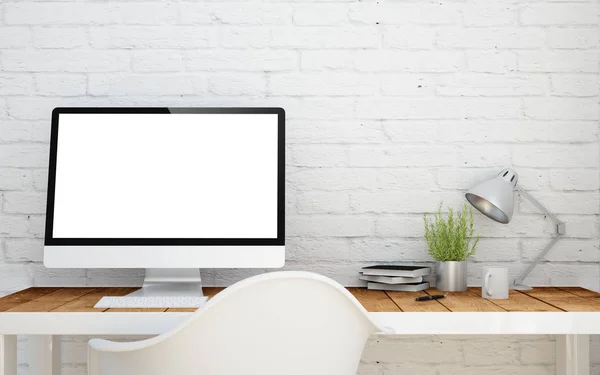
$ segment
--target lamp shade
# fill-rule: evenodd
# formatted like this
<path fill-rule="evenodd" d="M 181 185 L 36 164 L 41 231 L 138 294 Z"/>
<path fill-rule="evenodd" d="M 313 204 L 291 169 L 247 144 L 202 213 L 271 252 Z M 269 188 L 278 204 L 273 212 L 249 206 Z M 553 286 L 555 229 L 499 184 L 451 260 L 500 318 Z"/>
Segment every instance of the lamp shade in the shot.
<path fill-rule="evenodd" d="M 509 223 L 512 218 L 515 202 L 514 192 L 518 179 L 517 173 L 513 170 L 508 168 L 503 170 L 495 177 L 484 181 L 476 185 L 466 193 L 466 198 L 475 208 L 488 217 L 498 222 L 505 224 Z"/>

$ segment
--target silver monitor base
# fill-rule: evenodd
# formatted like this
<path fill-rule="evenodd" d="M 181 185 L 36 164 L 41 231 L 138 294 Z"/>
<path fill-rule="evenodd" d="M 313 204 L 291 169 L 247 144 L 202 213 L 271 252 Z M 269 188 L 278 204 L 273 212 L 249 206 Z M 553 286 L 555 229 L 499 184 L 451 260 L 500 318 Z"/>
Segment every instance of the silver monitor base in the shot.
<path fill-rule="evenodd" d="M 95 306 L 97 308 L 106 308 L 113 309 L 124 308 L 128 309 L 149 308 L 202 308 L 207 299 L 203 295 L 201 283 L 200 273 L 198 269 L 147 269 L 144 284 L 142 288 L 126 296 L 121 297 L 115 296 L 107 296 L 102 298 Z"/>
<path fill-rule="evenodd" d="M 199 269 L 146 269 L 146 274 L 142 288 L 127 295 L 134 297 L 203 297 L 201 278 Z"/>

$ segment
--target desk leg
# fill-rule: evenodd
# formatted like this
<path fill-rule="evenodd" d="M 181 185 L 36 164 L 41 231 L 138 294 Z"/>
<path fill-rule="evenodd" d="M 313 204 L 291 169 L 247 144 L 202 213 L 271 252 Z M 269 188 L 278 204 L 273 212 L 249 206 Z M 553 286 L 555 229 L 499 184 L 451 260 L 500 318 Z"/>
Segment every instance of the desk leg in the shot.
<path fill-rule="evenodd" d="M 0 335 L 0 375 L 17 375 L 17 335 Z"/>
<path fill-rule="evenodd" d="M 29 373 L 38 375 L 59 375 L 61 372 L 61 336 L 43 335 L 30 335 L 28 342 L 28 351 Z"/>
<path fill-rule="evenodd" d="M 589 345 L 590 339 L 589 335 L 579 334 L 570 334 L 566 335 L 558 335 L 556 343 L 556 371 L 557 375 L 589 375 L 590 371 L 590 350 Z"/>

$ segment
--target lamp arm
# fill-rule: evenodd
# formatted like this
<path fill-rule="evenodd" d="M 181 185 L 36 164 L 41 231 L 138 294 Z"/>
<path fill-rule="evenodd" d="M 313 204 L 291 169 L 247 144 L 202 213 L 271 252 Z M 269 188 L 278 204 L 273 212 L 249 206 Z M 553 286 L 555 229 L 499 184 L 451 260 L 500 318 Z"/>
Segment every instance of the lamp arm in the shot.
<path fill-rule="evenodd" d="M 555 223 L 556 227 L 556 234 L 559 235 L 565 234 L 565 223 L 559 219 L 536 199 L 526 191 L 517 186 L 515 190 L 524 197 L 528 200 L 536 207 L 546 215 Z"/>
<path fill-rule="evenodd" d="M 559 240 L 561 235 L 557 233 L 557 235 L 553 237 L 551 241 L 547 244 L 539 255 L 528 265 L 526 269 L 521 272 L 521 273 L 513 282 L 514 285 L 520 285 L 529 274 Z"/>
<path fill-rule="evenodd" d="M 565 234 L 565 223 L 559 219 L 537 200 L 528 193 L 517 186 L 516 190 L 533 204 L 552 220 L 555 224 L 555 234 L 549 243 L 548 242 L 541 252 L 513 282 L 514 285 L 520 285 L 533 269 L 546 255 L 558 241 L 561 236 Z"/>

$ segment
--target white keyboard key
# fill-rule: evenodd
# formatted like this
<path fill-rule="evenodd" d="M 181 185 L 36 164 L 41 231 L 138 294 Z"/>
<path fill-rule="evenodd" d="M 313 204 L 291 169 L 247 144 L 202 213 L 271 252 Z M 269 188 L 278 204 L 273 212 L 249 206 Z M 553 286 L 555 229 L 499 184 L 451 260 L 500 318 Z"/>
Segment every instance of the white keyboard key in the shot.
<path fill-rule="evenodd" d="M 158 297 L 136 296 L 125 296 L 119 297 L 107 296 L 101 298 L 99 302 L 93 307 L 98 308 L 198 308 L 203 307 L 208 298 L 207 297 L 179 296 L 162 296 Z"/>

